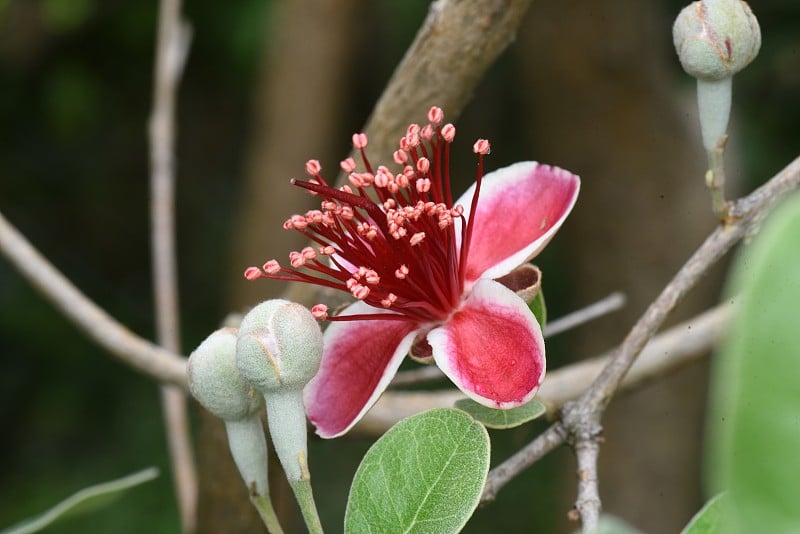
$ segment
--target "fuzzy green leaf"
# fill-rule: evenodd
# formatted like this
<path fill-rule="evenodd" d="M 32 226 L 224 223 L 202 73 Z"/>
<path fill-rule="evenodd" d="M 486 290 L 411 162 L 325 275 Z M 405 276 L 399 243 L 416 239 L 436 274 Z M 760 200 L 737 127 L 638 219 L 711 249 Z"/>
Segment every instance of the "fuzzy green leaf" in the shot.
<path fill-rule="evenodd" d="M 731 522 L 732 532 L 797 532 L 800 527 L 800 454 L 800 345 L 798 311 L 800 297 L 800 196 L 795 195 L 776 210 L 765 222 L 762 232 L 737 260 L 730 287 L 738 302 L 737 312 L 729 328 L 729 335 L 721 353 L 716 357 L 712 380 L 712 397 L 710 449 L 711 478 L 715 491 L 729 488 Z"/>
<path fill-rule="evenodd" d="M 396 424 L 370 448 L 358 468 L 350 492 L 345 518 L 345 532 L 350 533 L 412 533 L 447 533 L 460 531 L 476 508 L 488 473 L 490 444 L 486 429 L 463 411 L 443 408 L 428 411 L 408 418 Z"/>
<path fill-rule="evenodd" d="M 482 405 L 470 399 L 462 399 L 455 402 L 455 407 L 466 412 L 486 427 L 494 429 L 506 429 L 516 427 L 538 418 L 546 413 L 546 406 L 536 399 L 516 408 L 505 410 L 493 409 Z"/>

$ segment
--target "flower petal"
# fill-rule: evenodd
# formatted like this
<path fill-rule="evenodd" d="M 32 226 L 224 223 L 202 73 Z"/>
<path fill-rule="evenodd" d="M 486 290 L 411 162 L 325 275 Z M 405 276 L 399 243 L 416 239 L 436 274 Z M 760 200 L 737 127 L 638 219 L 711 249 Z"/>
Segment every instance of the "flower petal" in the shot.
<path fill-rule="evenodd" d="M 580 185 L 579 177 L 565 170 L 532 162 L 520 162 L 485 175 L 482 182 L 475 218 L 466 269 L 466 280 L 471 283 L 479 278 L 499 278 L 534 257 L 551 239 L 572 209 L 577 198 Z M 463 204 L 465 218 L 470 215 L 471 203 L 475 188 L 474 183 L 455 204 Z"/>
<path fill-rule="evenodd" d="M 454 313 L 446 324 L 431 331 L 428 335 L 428 341 L 432 348 L 434 360 L 446 375 L 469 397 L 483 405 L 497 409 L 509 409 L 523 404 L 533 398 L 545 374 L 545 351 L 541 328 L 523 300 L 497 282 L 487 279 L 481 279 L 476 282 L 471 293 L 461 309 Z"/>
<path fill-rule="evenodd" d="M 336 437 L 348 431 L 367 411 L 387 387 L 407 353 L 416 335 L 419 324 L 406 320 L 364 320 L 333 322 L 325 331 L 323 340 L 324 348 L 320 371 L 304 389 L 304 398 L 309 419 L 316 426 L 318 434 L 324 438 Z M 341 315 L 388 313 L 358 301 L 346 309 Z"/>

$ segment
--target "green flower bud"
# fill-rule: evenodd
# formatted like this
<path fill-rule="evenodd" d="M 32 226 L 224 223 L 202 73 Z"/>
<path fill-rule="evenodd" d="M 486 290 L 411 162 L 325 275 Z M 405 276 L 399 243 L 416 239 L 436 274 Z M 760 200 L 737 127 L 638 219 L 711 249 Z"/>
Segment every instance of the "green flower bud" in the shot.
<path fill-rule="evenodd" d="M 698 101 L 702 138 L 705 149 L 709 153 L 721 146 L 726 132 L 730 113 L 733 75 L 749 64 L 755 57 L 760 49 L 761 39 L 759 24 L 746 2 L 739 0 L 702 0 L 693 3 L 683 9 L 676 19 L 673 28 L 673 38 L 675 47 L 684 70 L 697 79 Z"/>
<path fill-rule="evenodd" d="M 316 320 L 306 308 L 299 304 L 284 300 L 274 299 L 260 304 L 246 314 L 239 327 L 237 348 L 237 364 L 241 373 L 256 389 L 265 394 L 271 391 L 286 390 L 293 390 L 304 387 L 318 371 L 322 353 L 322 334 Z"/>
<path fill-rule="evenodd" d="M 227 421 L 244 419 L 259 411 L 263 403 L 262 398 L 252 386 L 242 378 L 236 365 L 236 330 L 232 328 L 223 328 L 213 333 L 201 343 L 189 358 L 187 368 L 187 380 L 190 392 L 203 406 L 220 419 Z"/>
<path fill-rule="evenodd" d="M 719 80 L 729 77 L 738 72 L 750 63 L 758 53 L 761 43 L 761 36 L 758 22 L 747 3 L 739 0 L 705 0 L 694 2 L 683 9 L 676 19 L 673 28 L 673 41 L 684 70 L 695 78 L 706 80 Z"/>
<path fill-rule="evenodd" d="M 190 392 L 205 408 L 225 422 L 229 445 L 233 459 L 251 495 L 268 498 L 262 505 L 270 508 L 267 472 L 267 445 L 259 412 L 263 404 L 263 397 L 247 382 L 242 378 L 236 365 L 236 351 L 237 333 L 235 328 L 223 328 L 213 333 L 191 354 L 187 366 L 187 380 Z"/>
<path fill-rule="evenodd" d="M 307 452 L 307 425 L 302 394 L 303 387 L 311 380 L 318 371 L 322 355 L 322 334 L 316 320 L 308 309 L 298 304 L 283 300 L 276 299 L 259 304 L 244 317 L 239 329 L 236 350 L 238 367 L 241 373 L 264 397 L 267 408 L 269 429 L 273 444 L 289 481 L 297 492 L 295 482 L 308 481 Z"/>

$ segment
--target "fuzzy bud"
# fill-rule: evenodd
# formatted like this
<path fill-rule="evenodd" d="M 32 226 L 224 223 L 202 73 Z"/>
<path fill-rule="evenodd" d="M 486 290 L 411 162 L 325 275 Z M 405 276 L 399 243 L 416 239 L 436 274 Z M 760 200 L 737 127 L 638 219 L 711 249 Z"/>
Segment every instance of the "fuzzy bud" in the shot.
<path fill-rule="evenodd" d="M 302 390 L 318 371 L 322 355 L 322 334 L 316 320 L 310 311 L 301 305 L 284 300 L 275 299 L 259 304 L 245 316 L 240 325 L 236 349 L 238 367 L 243 376 L 259 391 L 263 394 L 267 409 L 270 434 L 278 457 L 295 492 L 309 483 L 309 476 L 307 462 L 307 427 Z"/>
<path fill-rule="evenodd" d="M 223 328 L 213 333 L 191 354 L 187 366 L 187 380 L 190 392 L 205 408 L 225 422 L 229 446 L 232 456 L 251 496 L 260 496 L 266 499 L 266 506 L 272 507 L 268 502 L 267 447 L 259 411 L 263 404 L 263 397 L 241 377 L 236 364 L 236 353 L 237 331 L 233 328 Z"/>
<path fill-rule="evenodd" d="M 239 328 L 236 350 L 238 367 L 242 375 L 259 391 L 265 394 L 274 391 L 296 389 L 301 389 L 318 372 L 322 351 L 322 333 L 316 320 L 308 309 L 299 304 L 284 300 L 276 299 L 261 303 L 246 314 Z"/>
<path fill-rule="evenodd" d="M 190 356 L 187 367 L 187 382 L 191 393 L 199 403 L 217 417 L 225 421 L 242 420 L 258 412 L 263 404 L 262 398 L 249 383 L 241 377 L 236 364 L 236 345 L 237 337 L 236 330 L 232 328 L 223 328 L 213 333 L 200 344 Z"/>
<path fill-rule="evenodd" d="M 718 80 L 729 77 L 738 72 L 750 63 L 758 53 L 761 43 L 761 36 L 758 22 L 747 3 L 739 0 L 705 0 L 694 2 L 683 9 L 676 19 L 673 28 L 673 41 L 684 70 L 693 77 L 706 80 Z"/>

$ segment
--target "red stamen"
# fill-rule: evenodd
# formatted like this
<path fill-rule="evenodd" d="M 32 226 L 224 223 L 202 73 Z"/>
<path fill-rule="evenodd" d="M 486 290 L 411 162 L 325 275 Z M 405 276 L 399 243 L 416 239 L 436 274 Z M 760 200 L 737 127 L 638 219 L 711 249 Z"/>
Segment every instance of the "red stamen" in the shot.
<path fill-rule="evenodd" d="M 364 151 L 368 143 L 367 135 L 360 133 L 353 136 L 353 147 L 360 152 L 365 171 L 360 173 L 352 157 L 340 162 L 340 168 L 348 175 L 348 184 L 338 188 L 330 187 L 320 173 L 322 168 L 317 160 L 306 161 L 306 171 L 312 178 L 308 181 L 293 179 L 291 183 L 321 197 L 320 209 L 310 210 L 303 215 L 294 215 L 284 223 L 284 228 L 297 230 L 316 245 L 289 254 L 289 267 L 282 267 L 272 259 L 261 268 L 251 267 L 244 274 L 249 279 L 266 278 L 309 283 L 344 291 L 378 309 L 388 309 L 394 313 L 367 313 L 345 316 L 330 316 L 323 304 L 311 309 L 315 317 L 331 320 L 411 320 L 427 323 L 442 321 L 456 309 L 462 299 L 466 263 L 472 232 L 472 220 L 465 220 L 462 206 L 453 206 L 449 169 L 450 145 L 456 135 L 453 124 L 440 125 L 445 117 L 440 108 L 432 107 L 428 113 L 429 123 L 423 126 L 411 124 L 400 141 L 400 149 L 394 152 L 392 161 L 401 166 L 402 172 L 393 172 L 381 164 L 374 173 Z M 480 139 L 472 148 L 478 155 L 478 183 L 472 199 L 472 214 L 476 212 L 483 167 L 483 156 L 489 153 L 489 142 Z M 462 218 L 460 251 L 456 239 L 454 218 Z"/>

